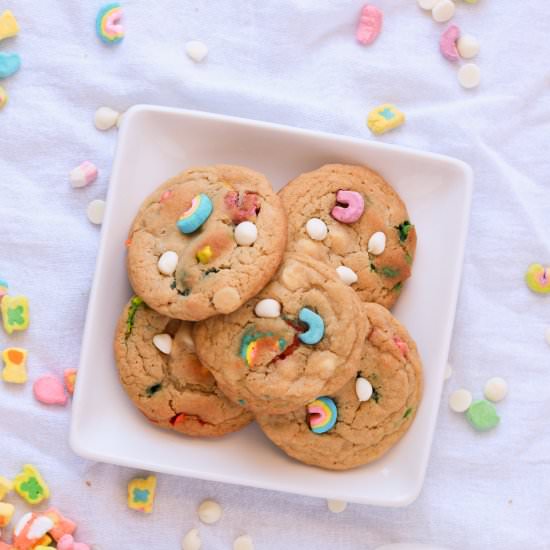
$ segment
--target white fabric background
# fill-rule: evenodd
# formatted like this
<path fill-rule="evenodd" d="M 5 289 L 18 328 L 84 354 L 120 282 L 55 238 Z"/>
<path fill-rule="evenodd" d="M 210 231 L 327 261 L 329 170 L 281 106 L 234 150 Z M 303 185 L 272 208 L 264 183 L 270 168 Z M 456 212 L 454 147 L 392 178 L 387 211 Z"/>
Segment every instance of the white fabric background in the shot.
<path fill-rule="evenodd" d="M 373 139 L 363 122 L 371 107 L 385 101 L 395 102 L 409 117 L 405 126 L 377 140 L 453 155 L 472 164 L 475 174 L 475 188 L 462 287 L 451 354 L 455 372 L 445 390 L 424 490 L 416 503 L 405 509 L 379 509 L 354 504 L 337 517 L 320 500 L 161 475 L 154 514 L 148 518 L 125 509 L 126 482 L 137 472 L 80 459 L 67 447 L 70 408 L 47 408 L 33 401 L 31 382 L 22 388 L 0 383 L 0 474 L 12 477 L 26 461 L 38 464 L 53 491 L 51 502 L 79 522 L 79 538 L 105 550 L 176 549 L 183 534 L 197 523 L 195 509 L 204 497 L 214 497 L 226 510 L 219 525 L 201 528 L 205 549 L 229 549 L 235 536 L 248 531 L 259 549 L 373 549 L 379 544 L 404 541 L 431 542 L 457 549 L 550 549 L 549 357 L 542 331 L 550 321 L 549 299 L 530 294 L 521 279 L 530 261 L 550 262 L 550 243 L 548 239 L 549 181 L 550 82 L 548 32 L 550 16 L 547 0 L 481 0 L 474 6 L 458 1 L 455 22 L 481 40 L 483 84 L 477 91 L 463 91 L 456 82 L 456 68 L 439 55 L 437 41 L 443 28 L 418 9 L 414 0 L 375 0 L 385 13 L 384 31 L 375 44 L 365 49 L 355 43 L 354 28 L 362 0 L 288 0 L 238 1 L 130 0 L 124 1 L 126 37 L 121 45 L 105 48 L 94 35 L 94 19 L 101 0 L 0 0 L 0 10 L 11 7 L 23 28 L 18 38 L 0 42 L 0 50 L 20 52 L 24 64 L 19 74 L 2 82 L 10 95 L 10 103 L 0 114 L 0 275 L 9 281 L 13 290 L 30 296 L 33 324 L 27 333 L 9 337 L 0 330 L 0 348 L 18 344 L 28 348 L 30 379 L 77 365 L 88 293 L 93 275 L 99 230 L 85 219 L 86 203 L 105 195 L 117 132 L 99 133 L 91 123 L 95 109 L 104 104 L 121 110 L 140 102 L 205 110 Z M 480 395 L 483 382 L 493 374 L 507 378 L 511 394 L 498 408 L 503 424 L 487 435 L 474 433 L 460 416 L 448 411 L 447 395 L 462 385 Z M 99 180 L 86 190 L 72 190 L 68 183 L 68 171 L 85 159 L 93 160 L 102 171 Z M 204 40 L 211 50 L 207 61 L 199 67 L 186 58 L 183 45 L 190 39 Z M 9 497 L 23 511 L 17 496 Z"/>

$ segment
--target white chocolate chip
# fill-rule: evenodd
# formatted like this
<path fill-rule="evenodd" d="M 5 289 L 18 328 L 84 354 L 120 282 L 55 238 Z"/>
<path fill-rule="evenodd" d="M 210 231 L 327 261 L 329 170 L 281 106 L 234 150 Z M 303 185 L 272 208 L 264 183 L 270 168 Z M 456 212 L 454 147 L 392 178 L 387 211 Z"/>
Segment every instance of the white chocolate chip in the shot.
<path fill-rule="evenodd" d="M 105 206 L 105 201 L 97 199 L 90 202 L 87 207 L 87 216 L 90 222 L 94 224 L 99 225 L 102 223 L 104 214 Z"/>
<path fill-rule="evenodd" d="M 449 400 L 449 405 L 451 409 L 455 412 L 460 413 L 465 412 L 470 406 L 472 402 L 472 394 L 468 390 L 464 389 L 460 389 L 455 391 L 450 395 Z"/>
<path fill-rule="evenodd" d="M 450 363 L 447 363 L 446 369 L 445 372 L 445 380 L 447 380 L 451 378 L 453 371 L 452 367 Z"/>
<path fill-rule="evenodd" d="M 493 377 L 487 381 L 484 387 L 484 394 L 487 399 L 494 402 L 499 402 L 505 398 L 508 392 L 508 384 L 503 378 L 499 377 Z"/>
<path fill-rule="evenodd" d="M 417 0 L 420 8 L 426 10 L 432 10 L 435 5 L 438 1 L 439 0 Z"/>
<path fill-rule="evenodd" d="M 470 59 L 475 57 L 479 54 L 480 46 L 479 41 L 474 37 L 470 35 L 464 35 L 460 36 L 457 42 L 457 48 L 460 56 L 465 59 Z"/>
<path fill-rule="evenodd" d="M 216 309 L 221 313 L 227 314 L 237 309 L 241 300 L 239 293 L 235 288 L 231 287 L 224 287 L 216 292 L 213 297 L 213 304 Z"/>
<path fill-rule="evenodd" d="M 335 269 L 341 281 L 348 285 L 350 285 L 357 282 L 358 278 L 357 274 L 350 268 L 346 266 L 340 266 Z"/>
<path fill-rule="evenodd" d="M 166 251 L 159 258 L 157 266 L 160 273 L 166 275 L 171 275 L 175 272 L 179 259 L 177 253 L 173 251 Z"/>
<path fill-rule="evenodd" d="M 355 388 L 357 397 L 360 402 L 364 402 L 369 400 L 373 394 L 373 390 L 372 386 L 368 380 L 359 376 L 356 380 L 356 384 Z"/>
<path fill-rule="evenodd" d="M 198 529 L 194 528 L 187 532 L 187 533 L 184 537 L 181 544 L 182 550 L 200 550 L 201 546 L 202 546 L 202 542 L 199 535 Z"/>
<path fill-rule="evenodd" d="M 153 337 L 153 343 L 158 350 L 167 355 L 171 354 L 172 344 L 172 337 L 168 334 L 158 334 Z"/>
<path fill-rule="evenodd" d="M 96 110 L 94 117 L 94 122 L 97 129 L 103 131 L 109 130 L 115 126 L 119 117 L 119 113 L 116 111 L 108 107 L 101 107 Z"/>
<path fill-rule="evenodd" d="M 379 255 L 383 253 L 385 249 L 386 245 L 386 236 L 383 232 L 379 231 L 373 234 L 370 238 L 368 242 L 368 252 L 374 255 Z"/>
<path fill-rule="evenodd" d="M 307 221 L 306 226 L 306 231 L 311 239 L 318 241 L 322 241 L 326 238 L 328 231 L 326 224 L 321 219 L 317 218 L 312 218 Z"/>
<path fill-rule="evenodd" d="M 262 300 L 257 303 L 254 309 L 256 316 L 263 318 L 276 318 L 280 316 L 281 310 L 281 305 L 276 299 L 267 298 Z"/>
<path fill-rule="evenodd" d="M 249 221 L 245 221 L 238 224 L 235 228 L 234 232 L 234 236 L 235 240 L 239 246 L 250 246 L 257 240 L 258 234 L 257 228 L 255 224 Z"/>
<path fill-rule="evenodd" d="M 186 53 L 190 59 L 197 63 L 202 62 L 206 57 L 208 53 L 208 47 L 203 42 L 199 41 L 188 41 L 185 46 Z"/>
<path fill-rule="evenodd" d="M 455 3 L 451 0 L 439 0 L 435 5 L 432 10 L 432 18 L 437 22 L 444 22 L 448 21 L 453 17 L 455 10 Z"/>
<path fill-rule="evenodd" d="M 469 63 L 464 65 L 459 69 L 458 74 L 458 78 L 459 82 L 464 88 L 469 89 L 477 87 L 479 85 L 481 78 L 481 73 L 480 69 L 477 65 L 472 63 Z"/>
<path fill-rule="evenodd" d="M 253 550 L 254 548 L 252 538 L 248 535 L 241 535 L 234 540 L 233 546 L 233 550 Z"/>
<path fill-rule="evenodd" d="M 329 510 L 334 513 L 340 513 L 344 511 L 347 507 L 347 503 L 346 501 L 331 499 L 327 499 L 327 505 Z"/>
<path fill-rule="evenodd" d="M 211 524 L 215 523 L 220 520 L 223 512 L 221 506 L 216 502 L 212 500 L 205 500 L 199 505 L 198 512 L 199 518 L 203 523 L 207 524 Z"/>

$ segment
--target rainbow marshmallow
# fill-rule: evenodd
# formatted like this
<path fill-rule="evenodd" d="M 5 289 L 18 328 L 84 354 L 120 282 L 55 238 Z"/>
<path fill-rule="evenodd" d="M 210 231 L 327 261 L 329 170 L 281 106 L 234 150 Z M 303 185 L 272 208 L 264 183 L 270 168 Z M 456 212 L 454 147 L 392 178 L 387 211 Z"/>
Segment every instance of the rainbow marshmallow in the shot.
<path fill-rule="evenodd" d="M 333 428 L 336 423 L 338 414 L 335 402 L 330 397 L 319 397 L 319 398 L 307 405 L 308 420 L 310 428 L 313 433 L 320 434 L 326 433 Z"/>
<path fill-rule="evenodd" d="M 212 213 L 213 207 L 211 199 L 205 194 L 201 193 L 193 198 L 191 203 L 191 207 L 182 214 L 177 223 L 177 226 L 181 233 L 185 234 L 189 234 L 194 232 L 200 228 L 205 223 Z"/>
<path fill-rule="evenodd" d="M 99 11 L 96 18 L 96 30 L 97 34 L 102 41 L 107 44 L 113 44 L 118 43 L 124 39 L 124 31 L 123 27 L 119 22 L 122 16 L 122 10 L 120 4 L 116 3 L 111 3 L 102 7 Z"/>

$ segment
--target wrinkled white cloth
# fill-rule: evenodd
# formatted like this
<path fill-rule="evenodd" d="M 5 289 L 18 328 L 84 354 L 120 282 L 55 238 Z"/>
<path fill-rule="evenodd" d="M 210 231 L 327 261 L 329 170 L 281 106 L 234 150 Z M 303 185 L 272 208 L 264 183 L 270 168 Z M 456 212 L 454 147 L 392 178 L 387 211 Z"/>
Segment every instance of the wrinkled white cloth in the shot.
<path fill-rule="evenodd" d="M 550 199 L 549 189 L 550 81 L 547 1 L 480 0 L 475 6 L 458 0 L 454 23 L 480 39 L 482 83 L 478 90 L 464 91 L 457 82 L 457 67 L 440 56 L 437 39 L 446 26 L 437 24 L 411 0 L 372 0 L 385 11 L 384 30 L 373 45 L 361 48 L 353 38 L 361 0 L 281 0 L 210 2 L 165 0 L 124 2 L 126 37 L 118 46 L 106 47 L 95 37 L 94 23 L 100 0 L 1 0 L 0 9 L 11 8 L 22 25 L 19 37 L 0 42 L 0 51 L 20 52 L 24 65 L 17 75 L 1 82 L 11 98 L 0 116 L 0 278 L 8 279 L 13 291 L 29 295 L 33 317 L 30 331 L 9 337 L 0 330 L 0 349 L 13 344 L 28 348 L 30 379 L 77 365 L 88 293 L 93 275 L 99 229 L 88 222 L 85 212 L 89 200 L 105 197 L 117 132 L 99 133 L 92 124 L 94 110 L 103 104 L 122 111 L 138 102 L 205 110 L 383 141 L 455 156 L 473 165 L 475 186 L 462 285 L 451 352 L 454 375 L 446 384 L 424 489 L 416 503 L 404 509 L 384 509 L 352 504 L 340 515 L 331 514 L 322 500 L 161 475 L 153 516 L 143 516 L 126 509 L 126 482 L 137 472 L 78 458 L 68 447 L 69 408 L 48 408 L 33 401 L 31 383 L 19 388 L 0 382 L 0 475 L 12 477 L 26 461 L 38 465 L 52 489 L 51 502 L 79 522 L 78 538 L 104 550 L 177 549 L 184 532 L 199 524 L 195 510 L 202 498 L 213 497 L 224 506 L 224 518 L 215 526 L 199 526 L 205 549 L 229 549 L 235 536 L 250 533 L 257 549 L 372 549 L 391 542 L 429 542 L 457 549 L 550 549 L 550 500 L 549 377 L 550 347 L 544 342 L 544 327 L 550 324 L 550 299 L 530 293 L 521 280 L 529 262 L 550 263 L 550 241 L 547 234 Z M 497 407 L 503 423 L 492 433 L 477 434 L 446 405 L 449 391 L 466 386 L 479 398 L 485 379 L 502 375 L 510 385 L 509 397 Z M 369 109 L 387 101 L 397 104 L 408 116 L 404 128 L 374 139 L 364 125 Z M 72 189 L 67 178 L 70 170 L 88 158 L 100 167 L 99 181 L 84 189 Z M 210 47 L 207 59 L 198 66 L 184 55 L 187 40 L 202 40 Z M 26 509 L 16 495 L 9 495 L 19 515 Z"/>

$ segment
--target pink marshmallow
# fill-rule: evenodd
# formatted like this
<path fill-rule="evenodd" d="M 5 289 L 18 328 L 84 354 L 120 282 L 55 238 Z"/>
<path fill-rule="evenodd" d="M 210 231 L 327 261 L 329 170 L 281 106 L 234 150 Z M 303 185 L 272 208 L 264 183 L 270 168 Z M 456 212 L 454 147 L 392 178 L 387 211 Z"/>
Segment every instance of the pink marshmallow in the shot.
<path fill-rule="evenodd" d="M 339 190 L 336 195 L 336 202 L 346 206 L 335 205 L 331 211 L 331 214 L 333 218 L 342 223 L 349 224 L 356 222 L 362 216 L 364 209 L 364 200 L 362 195 L 358 192 L 346 190 Z"/>
<path fill-rule="evenodd" d="M 356 31 L 356 38 L 358 42 L 364 45 L 369 45 L 375 40 L 380 33 L 382 27 L 383 15 L 382 11 L 377 7 L 367 4 L 362 8 Z"/>
<path fill-rule="evenodd" d="M 76 188 L 81 187 L 88 185 L 93 182 L 97 178 L 98 174 L 98 170 L 96 166 L 89 161 L 84 161 L 82 164 L 75 168 L 70 172 L 70 177 L 71 185 Z"/>
<path fill-rule="evenodd" d="M 63 383 L 53 376 L 47 375 L 36 380 L 33 386 L 33 392 L 37 400 L 48 405 L 65 405 L 67 402 L 67 396 L 64 389 Z"/>
<path fill-rule="evenodd" d="M 441 53 L 444 57 L 450 61 L 454 62 L 459 60 L 460 56 L 457 47 L 457 41 L 460 36 L 460 30 L 458 26 L 454 25 L 450 25 L 442 34 L 440 38 L 439 45 Z"/>

